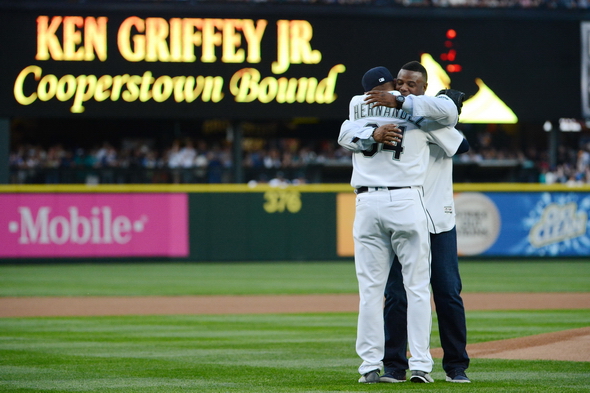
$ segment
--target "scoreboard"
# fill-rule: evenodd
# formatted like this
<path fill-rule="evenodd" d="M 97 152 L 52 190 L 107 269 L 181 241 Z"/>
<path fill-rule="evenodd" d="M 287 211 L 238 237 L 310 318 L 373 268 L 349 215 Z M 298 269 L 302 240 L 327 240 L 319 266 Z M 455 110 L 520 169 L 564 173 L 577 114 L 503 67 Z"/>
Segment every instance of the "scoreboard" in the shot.
<path fill-rule="evenodd" d="M 445 86 L 468 93 L 462 122 L 489 122 L 543 121 L 587 116 L 583 101 L 588 93 L 583 74 L 582 20 L 570 18 L 519 18 L 496 12 L 488 14 L 448 13 L 443 18 L 432 9 L 404 17 L 403 10 L 383 12 L 370 8 L 347 8 L 350 12 L 316 12 L 314 6 L 301 6 L 298 13 L 282 12 L 280 6 L 234 8 L 228 4 L 214 8 L 110 8 L 6 8 L 0 15 L 0 117 L 119 118 L 171 118 L 286 119 L 300 117 L 334 120 L 347 118 L 350 97 L 362 93 L 361 78 L 365 71 L 379 65 L 388 67 L 394 75 L 405 62 L 416 60 L 428 63 L 430 94 Z"/>

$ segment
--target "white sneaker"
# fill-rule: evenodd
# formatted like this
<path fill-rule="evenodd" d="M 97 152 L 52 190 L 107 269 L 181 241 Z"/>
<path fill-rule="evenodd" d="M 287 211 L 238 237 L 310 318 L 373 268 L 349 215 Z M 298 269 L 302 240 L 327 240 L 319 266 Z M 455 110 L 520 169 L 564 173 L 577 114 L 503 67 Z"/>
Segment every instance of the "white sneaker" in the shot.
<path fill-rule="evenodd" d="M 429 375 L 429 373 L 417 370 L 412 370 L 411 373 L 410 381 L 416 383 L 432 383 L 434 382 L 433 378 Z"/>

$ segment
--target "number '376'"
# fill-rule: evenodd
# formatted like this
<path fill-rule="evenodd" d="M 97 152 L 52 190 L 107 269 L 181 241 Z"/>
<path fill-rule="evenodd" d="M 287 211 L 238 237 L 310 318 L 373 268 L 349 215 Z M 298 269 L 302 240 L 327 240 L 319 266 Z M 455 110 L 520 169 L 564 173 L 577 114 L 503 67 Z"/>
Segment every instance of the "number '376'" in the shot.
<path fill-rule="evenodd" d="M 296 213 L 300 211 L 302 206 L 301 197 L 300 192 L 287 190 L 274 190 L 265 192 L 264 196 L 265 202 L 263 205 L 264 210 L 268 213 L 284 212 L 286 210 L 292 213 Z"/>

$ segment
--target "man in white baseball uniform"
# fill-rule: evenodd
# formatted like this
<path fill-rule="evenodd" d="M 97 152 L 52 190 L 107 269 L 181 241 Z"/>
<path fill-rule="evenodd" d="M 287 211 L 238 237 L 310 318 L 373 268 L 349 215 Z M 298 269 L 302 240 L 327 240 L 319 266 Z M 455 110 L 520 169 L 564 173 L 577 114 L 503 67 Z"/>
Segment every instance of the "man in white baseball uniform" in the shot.
<path fill-rule="evenodd" d="M 403 282 L 407 297 L 408 340 L 411 356 L 409 364 L 413 382 L 430 382 L 433 363 L 429 350 L 431 322 L 430 289 L 430 251 L 428 214 L 424 206 L 423 185 L 429 158 L 428 142 L 437 144 L 451 157 L 464 139 L 453 127 L 458 117 L 456 106 L 449 97 L 403 96 L 394 90 L 393 77 L 385 67 L 377 67 L 370 70 L 362 77 L 364 91 L 376 90 L 396 96 L 397 108 L 377 107 L 367 103 L 365 95 L 354 96 L 350 103 L 349 119 L 343 123 L 338 140 L 340 145 L 354 152 L 351 184 L 357 193 L 356 212 L 353 229 L 355 252 L 355 264 L 360 294 L 356 349 L 362 361 L 359 370 L 361 383 L 379 383 L 379 373 L 383 367 L 384 344 L 383 298 L 386 283 L 394 256 L 398 257 L 402 267 Z M 449 127 L 435 132 L 425 132 L 420 129 L 428 125 L 430 120 Z"/>
<path fill-rule="evenodd" d="M 442 364 L 448 382 L 469 383 L 470 381 L 465 372 L 470 362 L 466 349 L 467 335 L 465 311 L 461 295 L 462 286 L 457 255 L 457 237 L 455 225 L 455 213 L 453 197 L 453 161 L 438 145 L 430 144 L 430 160 L 424 185 L 426 207 L 431 219 L 430 233 L 431 249 L 431 284 L 438 321 L 440 339 L 444 354 Z M 385 292 L 386 297 L 384 310 L 385 326 L 385 343 L 384 372 L 379 381 L 392 383 L 405 381 L 408 367 L 407 350 L 407 330 L 406 317 L 407 301 L 405 292 L 402 286 L 403 277 L 400 265 L 396 258 L 391 268 Z M 428 84 L 426 69 L 419 62 L 413 61 L 402 66 L 396 78 L 396 89 L 403 95 L 424 95 Z M 396 101 L 388 94 L 378 90 L 367 93 L 367 102 L 379 106 L 396 107 Z M 465 94 L 456 90 L 446 89 L 438 92 L 437 96 L 443 94 L 452 98 L 460 114 Z M 465 139 L 455 154 L 460 154 L 469 150 L 469 145 Z"/>

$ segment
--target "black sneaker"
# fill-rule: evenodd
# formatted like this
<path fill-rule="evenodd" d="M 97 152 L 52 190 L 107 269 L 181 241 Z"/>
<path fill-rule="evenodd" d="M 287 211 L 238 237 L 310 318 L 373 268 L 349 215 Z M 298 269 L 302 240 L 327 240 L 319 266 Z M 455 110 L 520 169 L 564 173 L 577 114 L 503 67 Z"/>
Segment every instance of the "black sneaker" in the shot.
<path fill-rule="evenodd" d="M 447 382 L 460 383 L 469 383 L 471 382 L 469 378 L 465 374 L 464 370 L 453 370 L 446 375 L 446 380 Z"/>
<path fill-rule="evenodd" d="M 379 374 L 380 369 L 376 369 L 369 372 L 365 374 L 360 378 L 358 382 L 360 383 L 364 383 L 369 384 L 378 383 L 380 379 Z"/>

